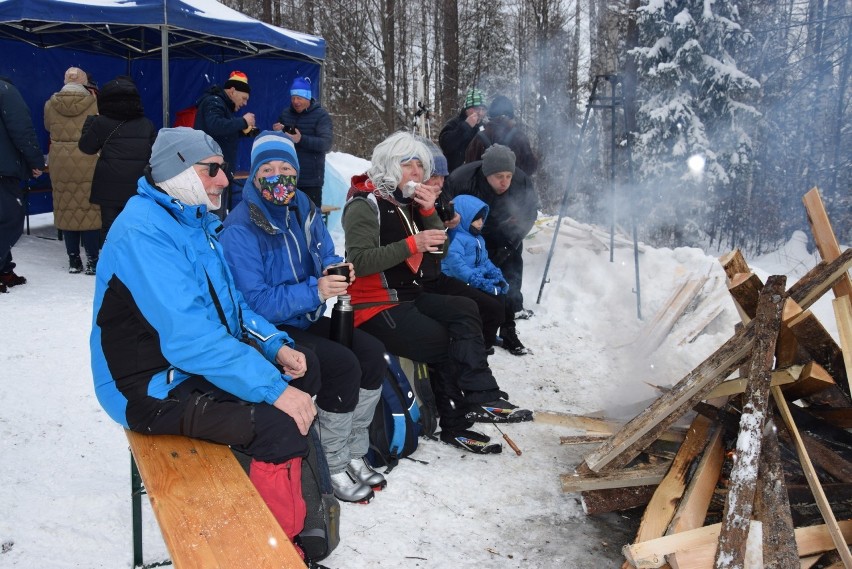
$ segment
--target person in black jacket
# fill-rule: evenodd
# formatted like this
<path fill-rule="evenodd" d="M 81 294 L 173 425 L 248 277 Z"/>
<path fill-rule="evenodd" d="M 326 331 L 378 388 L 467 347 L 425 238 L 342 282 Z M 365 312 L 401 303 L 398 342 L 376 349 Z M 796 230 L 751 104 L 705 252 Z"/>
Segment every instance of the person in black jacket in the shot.
<path fill-rule="evenodd" d="M 324 184 L 325 156 L 331 149 L 333 138 L 333 125 L 330 115 L 313 97 L 311 84 L 309 78 L 295 78 L 290 91 L 290 106 L 282 111 L 277 122 L 273 126 L 274 131 L 283 131 L 294 142 L 301 169 L 299 189 L 308 195 L 318 208 L 322 206 L 322 188 Z"/>
<path fill-rule="evenodd" d="M 102 231 L 105 238 L 115 219 L 132 196 L 136 195 L 137 183 L 148 162 L 157 131 L 152 121 L 145 117 L 141 99 L 136 86 L 129 77 L 121 76 L 106 83 L 101 90 L 98 102 L 99 114 L 88 117 L 83 127 L 82 135 L 78 143 L 80 150 L 87 154 L 99 154 L 93 178 L 90 201 L 101 207 Z"/>
<path fill-rule="evenodd" d="M 24 226 L 24 193 L 21 184 L 22 180 L 40 176 L 45 167 L 43 154 L 38 142 L 29 109 L 17 88 L 6 78 L 0 76 L 0 293 L 8 292 L 8 287 L 24 284 L 27 279 L 14 272 L 15 264 L 12 260 L 11 250 L 22 234 Z"/>
<path fill-rule="evenodd" d="M 483 160 L 466 164 L 451 173 L 447 181 L 448 193 L 452 196 L 464 194 L 474 195 L 486 203 L 490 209 L 488 220 L 482 231 L 490 259 L 500 268 L 510 287 L 508 295 L 508 306 L 517 320 L 532 317 L 532 311 L 524 309 L 521 289 L 523 274 L 523 239 L 529 232 L 537 217 L 538 199 L 530 177 L 515 165 L 515 155 L 508 147 L 494 143 L 483 153 Z M 505 344 L 508 333 L 506 322 L 501 330 L 501 337 Z"/>
<path fill-rule="evenodd" d="M 246 74 L 240 71 L 233 71 L 222 87 L 211 86 L 197 101 L 197 110 L 193 127 L 206 133 L 220 145 L 227 166 L 226 172 L 230 183 L 223 196 L 223 205 L 215 212 L 222 220 L 234 205 L 231 200 L 238 153 L 238 144 L 241 137 L 253 137 L 259 133 L 255 123 L 255 114 L 248 112 L 239 117 L 234 114 L 247 105 L 251 91 Z"/>
<path fill-rule="evenodd" d="M 491 144 L 500 144 L 508 147 L 516 154 L 516 166 L 530 177 L 536 172 L 538 165 L 538 160 L 531 147 L 529 139 L 520 126 L 516 124 L 513 105 L 510 99 L 503 95 L 499 95 L 493 99 L 488 109 L 488 116 L 489 120 L 471 141 L 467 147 L 465 158 L 465 163 L 481 160 L 484 152 Z"/>
<path fill-rule="evenodd" d="M 449 120 L 442 129 L 439 135 L 439 145 L 447 161 L 450 174 L 465 162 L 465 152 L 470 142 L 476 135 L 486 116 L 486 110 L 483 93 L 479 89 L 473 88 L 467 92 L 462 110 L 459 115 Z"/>

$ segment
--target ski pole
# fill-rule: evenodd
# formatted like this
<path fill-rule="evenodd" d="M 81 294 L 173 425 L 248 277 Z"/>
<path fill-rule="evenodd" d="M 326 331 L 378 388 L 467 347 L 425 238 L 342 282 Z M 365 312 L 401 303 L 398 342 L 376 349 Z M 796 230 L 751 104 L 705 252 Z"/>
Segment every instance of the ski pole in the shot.
<path fill-rule="evenodd" d="M 495 423 L 492 423 L 495 427 L 502 435 L 502 436 L 507 443 L 516 454 L 516 455 L 521 456 L 523 452 L 519 448 L 509 436 L 501 430 L 499 426 Z"/>

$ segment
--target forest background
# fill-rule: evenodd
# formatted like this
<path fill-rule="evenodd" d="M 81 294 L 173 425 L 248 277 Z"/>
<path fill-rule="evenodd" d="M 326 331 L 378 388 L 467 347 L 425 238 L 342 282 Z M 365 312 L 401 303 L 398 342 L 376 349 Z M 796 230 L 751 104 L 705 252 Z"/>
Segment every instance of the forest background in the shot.
<path fill-rule="evenodd" d="M 334 149 L 369 159 L 374 144 L 398 129 L 414 130 L 436 140 L 444 122 L 458 113 L 466 89 L 480 87 L 488 100 L 504 94 L 514 101 L 516 120 L 530 138 L 541 162 L 535 180 L 544 213 L 564 215 L 629 233 L 634 226 L 640 239 L 657 246 L 739 247 L 755 255 L 775 248 L 797 229 L 807 228 L 800 200 L 808 189 L 819 186 L 840 242 L 852 241 L 852 129 L 850 125 L 850 74 L 852 70 L 852 0 L 420 0 L 222 0 L 228 6 L 275 25 L 324 37 L 328 45 L 321 104 L 332 114 L 335 127 Z"/>

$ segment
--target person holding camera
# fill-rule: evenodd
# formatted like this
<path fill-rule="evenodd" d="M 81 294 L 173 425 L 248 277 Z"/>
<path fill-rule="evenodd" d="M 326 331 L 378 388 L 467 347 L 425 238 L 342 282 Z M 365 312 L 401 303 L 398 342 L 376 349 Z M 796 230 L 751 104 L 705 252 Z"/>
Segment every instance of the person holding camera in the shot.
<path fill-rule="evenodd" d="M 352 266 L 335 253 L 333 241 L 322 219 L 320 209 L 297 186 L 300 175 L 300 163 L 293 142 L 281 132 L 264 131 L 253 142 L 250 172 L 241 201 L 226 219 L 220 240 L 237 287 L 250 307 L 296 341 L 300 349 L 313 351 L 319 359 L 321 383 L 316 401 L 322 443 L 337 499 L 350 502 L 367 502 L 373 497 L 373 488 L 385 486 L 385 478 L 369 466 L 364 458 L 369 448 L 368 427 L 372 420 L 387 367 L 384 344 L 363 331 L 354 330 L 351 349 L 329 339 L 332 320 L 324 316 L 327 300 L 345 293 L 355 278 Z"/>
<path fill-rule="evenodd" d="M 333 125 L 329 113 L 313 98 L 312 85 L 308 77 L 298 77 L 293 81 L 290 91 L 290 106 L 282 111 L 277 122 L 272 127 L 274 131 L 283 131 L 293 142 L 301 165 L 300 190 L 309 196 L 317 207 L 322 207 L 322 189 L 324 184 L 325 162 L 326 153 L 331 150 L 333 138 Z"/>
<path fill-rule="evenodd" d="M 482 160 L 466 164 L 450 174 L 447 180 L 448 193 L 452 196 L 467 194 L 477 197 L 490 207 L 489 222 L 482 231 L 491 261 L 501 269 L 509 285 L 508 305 L 516 319 L 526 319 L 532 317 L 532 311 L 524 308 L 521 290 L 523 274 L 523 240 L 531 229 L 536 219 L 539 202 L 531 178 L 517 166 L 514 152 L 506 146 L 494 144 L 484 152 Z M 505 340 L 508 333 L 500 335 Z"/>
<path fill-rule="evenodd" d="M 215 140 L 224 153 L 225 170 L 229 183 L 223 195 L 223 206 L 214 212 L 223 220 L 234 203 L 232 194 L 239 189 L 235 183 L 233 174 L 237 167 L 239 141 L 243 137 L 252 137 L 257 135 L 259 131 L 256 126 L 254 113 L 246 112 L 241 117 L 235 114 L 248 104 L 251 91 L 247 75 L 240 71 L 233 71 L 222 86 L 215 85 L 206 90 L 196 103 L 197 107 L 193 128 L 205 132 Z"/>

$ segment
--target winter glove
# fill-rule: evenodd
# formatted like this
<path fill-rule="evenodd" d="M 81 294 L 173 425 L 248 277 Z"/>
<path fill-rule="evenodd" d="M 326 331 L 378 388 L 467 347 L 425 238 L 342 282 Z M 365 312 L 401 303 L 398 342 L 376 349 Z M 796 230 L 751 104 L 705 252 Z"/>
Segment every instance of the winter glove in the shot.
<path fill-rule="evenodd" d="M 471 274 L 469 279 L 468 284 L 484 292 L 490 293 L 494 290 L 494 286 L 490 279 L 485 278 L 481 271 L 476 271 Z"/>

